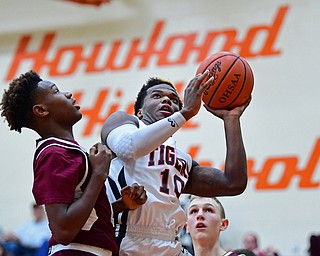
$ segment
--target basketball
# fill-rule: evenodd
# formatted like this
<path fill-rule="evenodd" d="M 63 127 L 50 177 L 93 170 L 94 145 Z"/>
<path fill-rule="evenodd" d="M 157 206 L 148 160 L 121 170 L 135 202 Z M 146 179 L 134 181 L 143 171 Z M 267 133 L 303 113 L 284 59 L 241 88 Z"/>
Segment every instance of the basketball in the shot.
<path fill-rule="evenodd" d="M 195 74 L 204 73 L 208 68 L 210 71 L 208 78 L 213 77 L 213 81 L 206 87 L 201 100 L 208 106 L 214 109 L 230 109 L 244 104 L 250 98 L 254 84 L 254 76 L 251 68 L 246 60 L 238 55 L 230 52 L 218 52 L 209 56 L 201 62 Z"/>

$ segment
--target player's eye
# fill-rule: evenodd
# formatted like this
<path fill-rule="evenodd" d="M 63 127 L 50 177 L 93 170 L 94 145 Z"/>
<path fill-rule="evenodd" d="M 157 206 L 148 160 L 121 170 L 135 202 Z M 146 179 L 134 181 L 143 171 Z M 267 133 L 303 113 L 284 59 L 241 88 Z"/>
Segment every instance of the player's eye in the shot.
<path fill-rule="evenodd" d="M 54 93 L 58 93 L 59 91 L 58 87 L 55 85 L 54 85 L 51 87 L 54 92 Z"/>
<path fill-rule="evenodd" d="M 189 214 L 193 214 L 198 212 L 198 210 L 197 209 L 193 209 L 189 211 Z"/>
<path fill-rule="evenodd" d="M 179 100 L 176 98 L 172 98 L 171 101 L 175 104 L 179 104 Z"/>
<path fill-rule="evenodd" d="M 155 94 L 153 94 L 152 97 L 153 98 L 157 99 L 161 97 L 161 95 L 157 93 Z"/>
<path fill-rule="evenodd" d="M 207 208 L 206 207 L 205 212 L 213 213 L 214 211 L 215 210 L 211 208 Z"/>

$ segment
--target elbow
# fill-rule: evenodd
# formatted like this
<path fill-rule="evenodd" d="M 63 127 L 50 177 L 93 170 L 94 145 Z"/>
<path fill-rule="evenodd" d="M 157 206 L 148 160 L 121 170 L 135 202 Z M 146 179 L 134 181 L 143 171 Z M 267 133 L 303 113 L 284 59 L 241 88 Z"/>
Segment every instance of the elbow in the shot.
<path fill-rule="evenodd" d="M 68 230 L 62 229 L 60 229 L 56 231 L 52 231 L 52 234 L 55 240 L 59 243 L 63 245 L 67 245 L 71 243 L 74 239 L 76 235 L 77 234 L 73 234 L 75 233 Z"/>
<path fill-rule="evenodd" d="M 234 194 L 235 195 L 241 195 L 246 189 L 246 185 L 242 186 L 239 186 L 235 189 Z"/>
<path fill-rule="evenodd" d="M 69 236 L 71 235 L 65 234 L 53 234 L 54 239 L 59 243 L 63 245 L 67 245 L 71 243 L 72 242 L 74 237 Z"/>
<path fill-rule="evenodd" d="M 247 177 L 246 175 L 245 179 L 237 180 L 239 181 L 235 183 L 231 190 L 233 191 L 233 195 L 239 195 L 241 194 L 246 190 L 248 181 Z"/>
<path fill-rule="evenodd" d="M 234 196 L 242 194 L 246 189 L 247 187 L 248 181 L 248 177 L 247 166 L 242 166 L 238 164 L 237 166 L 229 166 L 227 178 L 227 185 L 230 195 Z"/>
<path fill-rule="evenodd" d="M 244 179 L 235 186 L 235 195 L 240 195 L 246 190 L 248 183 L 248 179 L 247 177 Z"/>

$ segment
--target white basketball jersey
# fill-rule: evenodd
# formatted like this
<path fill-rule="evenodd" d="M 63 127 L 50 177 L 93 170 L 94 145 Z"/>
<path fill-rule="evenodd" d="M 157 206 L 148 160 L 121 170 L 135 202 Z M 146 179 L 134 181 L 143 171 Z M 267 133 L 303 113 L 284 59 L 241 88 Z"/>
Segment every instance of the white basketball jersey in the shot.
<path fill-rule="evenodd" d="M 182 229 L 186 222 L 186 217 L 178 199 L 187 182 L 192 164 L 192 159 L 190 155 L 176 148 L 176 141 L 171 137 L 165 142 L 149 154 L 130 162 L 124 162 L 118 158 L 112 160 L 107 186 L 108 199 L 112 202 L 121 196 L 120 189 L 127 185 L 131 185 L 136 182 L 138 184 L 144 186 L 148 197 L 146 203 L 136 210 L 124 212 L 122 215 L 119 215 L 118 222 L 121 226 L 118 230 L 119 234 L 124 231 L 124 236 L 130 234 L 134 236 L 151 237 L 166 240 L 172 240 Z M 146 125 L 139 120 L 140 128 Z"/>

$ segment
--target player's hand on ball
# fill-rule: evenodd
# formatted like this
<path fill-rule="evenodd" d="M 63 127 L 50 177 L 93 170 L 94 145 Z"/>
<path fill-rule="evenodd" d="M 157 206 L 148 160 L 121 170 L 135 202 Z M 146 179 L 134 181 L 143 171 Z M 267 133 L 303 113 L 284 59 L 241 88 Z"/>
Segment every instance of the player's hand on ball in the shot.
<path fill-rule="evenodd" d="M 228 117 L 235 117 L 239 118 L 248 106 L 250 103 L 252 98 L 251 95 L 247 102 L 242 105 L 239 106 L 232 109 L 215 109 L 208 107 L 205 103 L 204 106 L 207 111 L 218 117 L 222 119 L 224 119 Z"/>
<path fill-rule="evenodd" d="M 212 78 L 208 79 L 209 71 L 210 70 L 206 70 L 202 75 L 202 73 L 197 75 L 192 79 L 190 81 L 185 89 L 184 94 L 184 105 L 181 111 L 181 112 L 187 121 L 198 113 L 202 104 L 200 103 L 202 103 L 201 99 L 206 86 L 212 82 Z"/>

